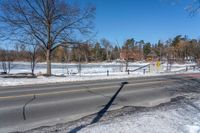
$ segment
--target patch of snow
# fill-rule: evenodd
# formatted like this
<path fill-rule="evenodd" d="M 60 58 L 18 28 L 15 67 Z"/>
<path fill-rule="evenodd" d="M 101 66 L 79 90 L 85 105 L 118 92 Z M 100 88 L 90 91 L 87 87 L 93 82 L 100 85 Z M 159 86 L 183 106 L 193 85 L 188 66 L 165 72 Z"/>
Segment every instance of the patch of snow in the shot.
<path fill-rule="evenodd" d="M 200 125 L 186 125 L 185 128 L 186 132 L 189 133 L 200 133 Z"/>

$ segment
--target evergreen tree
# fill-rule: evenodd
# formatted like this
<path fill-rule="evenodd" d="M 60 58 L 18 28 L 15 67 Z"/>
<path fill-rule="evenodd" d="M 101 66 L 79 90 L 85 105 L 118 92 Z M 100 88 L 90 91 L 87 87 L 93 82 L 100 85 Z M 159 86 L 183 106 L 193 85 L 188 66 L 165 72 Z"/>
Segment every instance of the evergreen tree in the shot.
<path fill-rule="evenodd" d="M 151 51 L 151 43 L 147 42 L 149 43 L 145 43 L 143 47 L 143 52 L 145 59 L 147 56 Z"/>

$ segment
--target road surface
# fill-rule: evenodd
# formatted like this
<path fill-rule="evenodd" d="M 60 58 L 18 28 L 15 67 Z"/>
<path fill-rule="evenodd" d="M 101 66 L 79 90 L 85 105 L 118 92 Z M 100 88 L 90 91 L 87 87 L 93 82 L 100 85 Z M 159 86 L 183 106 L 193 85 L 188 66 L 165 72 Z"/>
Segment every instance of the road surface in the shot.
<path fill-rule="evenodd" d="M 117 109 L 126 106 L 153 106 L 168 101 L 172 98 L 183 93 L 173 92 L 173 88 L 180 88 L 189 84 L 195 87 L 199 84 L 199 74 L 191 74 L 189 75 L 174 75 L 168 76 L 146 77 L 141 78 L 121 79 L 110 80 L 90 81 L 81 82 L 61 83 L 41 85 L 18 86 L 14 87 L 0 87 L 0 132 L 21 131 L 27 130 L 38 127 L 43 126 L 47 126 L 54 125 L 57 123 L 69 122 L 90 114 L 96 113 L 104 109 L 105 112 L 109 110 Z M 97 121 L 101 118 L 99 118 L 95 121 Z"/>

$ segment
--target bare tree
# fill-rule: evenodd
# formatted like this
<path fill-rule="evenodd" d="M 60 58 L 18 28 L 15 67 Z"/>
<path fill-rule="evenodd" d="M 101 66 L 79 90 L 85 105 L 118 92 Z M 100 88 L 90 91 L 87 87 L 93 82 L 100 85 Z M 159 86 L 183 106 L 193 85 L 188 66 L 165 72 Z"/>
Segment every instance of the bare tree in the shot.
<path fill-rule="evenodd" d="M 28 55 L 31 65 L 31 72 L 33 76 L 34 74 L 35 67 L 38 61 L 37 56 L 39 46 L 39 42 L 35 41 L 31 41 L 33 42 L 29 45 L 28 50 L 29 57 Z"/>
<path fill-rule="evenodd" d="M 75 4 L 68 3 L 63 0 L 1 0 L 0 3 L 1 15 L 1 19 L 2 25 L 7 26 L 7 31 L 13 35 L 15 39 L 19 39 L 21 35 L 22 36 L 27 35 L 34 37 L 41 45 L 40 45 L 44 50 L 46 54 L 47 70 L 47 75 L 51 75 L 51 61 L 52 51 L 58 47 L 62 45 L 72 44 L 76 44 L 75 37 L 75 33 L 77 36 L 82 35 L 88 35 L 93 27 L 93 19 L 95 14 L 95 10 L 94 6 L 88 5 L 86 8 L 82 9 L 79 5 Z"/>
<path fill-rule="evenodd" d="M 192 17 L 193 16 L 200 12 L 200 0 L 191 0 L 190 4 L 187 5 L 186 9 L 189 13 Z"/>
<path fill-rule="evenodd" d="M 22 52 L 23 52 L 20 58 L 20 59 L 29 61 L 30 63 L 31 74 L 34 75 L 34 73 L 35 67 L 38 61 L 38 54 L 40 46 L 38 41 L 33 38 L 34 37 L 28 36 L 24 38 L 20 38 L 22 39 L 18 42 L 20 43 L 16 43 L 19 44 L 14 46 L 16 47 L 20 47 L 20 52 Z M 19 53 L 17 50 L 18 54 L 18 55 L 22 53 Z"/>
<path fill-rule="evenodd" d="M 125 69 L 127 72 L 128 70 L 129 65 L 128 65 L 130 60 L 133 59 L 134 59 L 133 52 L 134 54 L 134 41 L 135 43 L 134 39 L 127 39 L 126 42 L 125 42 L 123 47 L 122 48 L 122 53 L 124 54 L 125 64 L 126 68 L 125 66 Z"/>
<path fill-rule="evenodd" d="M 111 60 L 112 46 L 108 40 L 106 39 L 101 39 L 101 43 L 104 48 L 105 48 L 106 56 L 107 61 L 110 61 Z"/>
<path fill-rule="evenodd" d="M 80 50 L 81 54 L 84 58 L 86 63 L 88 62 L 90 53 L 90 47 L 92 47 L 88 44 L 85 44 L 80 46 L 81 50 L 81 52 Z"/>
<path fill-rule="evenodd" d="M 37 61 L 37 51 L 38 45 L 33 45 L 32 48 L 33 46 L 32 50 L 29 51 L 29 53 L 31 60 L 30 59 L 31 63 L 31 71 L 33 76 L 34 74 L 34 72 Z"/>

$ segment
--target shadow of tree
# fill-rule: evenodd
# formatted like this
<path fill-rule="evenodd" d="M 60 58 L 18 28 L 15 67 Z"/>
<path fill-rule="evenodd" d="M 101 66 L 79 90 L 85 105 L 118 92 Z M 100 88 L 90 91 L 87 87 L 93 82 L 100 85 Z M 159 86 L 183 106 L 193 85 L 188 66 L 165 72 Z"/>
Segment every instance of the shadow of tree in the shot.
<path fill-rule="evenodd" d="M 110 107 L 116 98 L 120 91 L 121 91 L 125 84 L 128 84 L 128 82 L 122 82 L 120 87 L 117 91 L 111 98 L 108 103 L 104 106 L 104 108 L 99 111 L 96 116 L 91 122 L 91 123 L 83 125 L 81 125 L 75 128 L 68 132 L 71 133 L 76 133 L 82 129 L 88 126 L 89 125 L 96 123 L 101 119 Z"/>
<path fill-rule="evenodd" d="M 22 111 L 23 115 L 23 119 L 26 120 L 27 119 L 26 116 L 26 106 L 34 100 L 36 99 L 35 93 L 33 96 L 33 98 L 32 98 L 24 104 L 23 109 L 23 113 Z"/>

